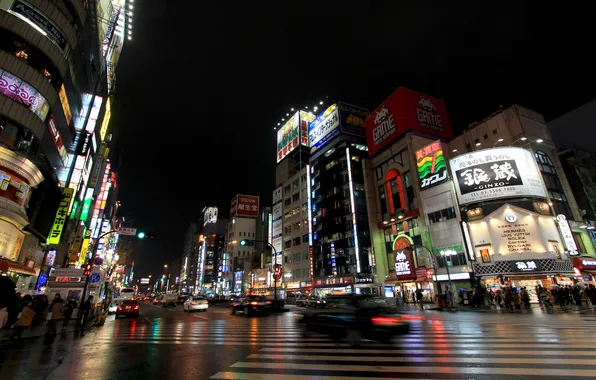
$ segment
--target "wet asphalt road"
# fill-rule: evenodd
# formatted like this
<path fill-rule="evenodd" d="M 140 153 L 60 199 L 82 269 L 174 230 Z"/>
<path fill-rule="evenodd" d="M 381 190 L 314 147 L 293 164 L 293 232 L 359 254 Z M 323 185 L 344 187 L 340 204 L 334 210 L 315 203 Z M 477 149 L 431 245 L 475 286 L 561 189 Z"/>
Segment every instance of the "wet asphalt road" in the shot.
<path fill-rule="evenodd" d="M 170 309 L 142 304 L 140 318 L 115 320 L 112 315 L 103 327 L 93 329 L 82 337 L 72 333 L 59 336 L 52 342 L 45 342 L 43 338 L 29 340 L 21 347 L 1 346 L 0 379 L 181 379 L 263 379 L 267 380 L 344 379 L 387 379 L 408 378 L 441 379 L 558 379 L 562 378 L 593 379 L 596 375 L 596 314 L 589 310 L 550 314 L 538 312 L 517 314 L 482 312 L 453 313 L 420 312 L 427 320 L 416 322 L 410 334 L 396 339 L 389 346 L 366 342 L 357 347 L 331 341 L 323 336 L 303 337 L 297 325 L 297 316 L 293 313 L 257 317 L 231 316 L 229 308 L 211 307 L 207 313 L 183 313 L 181 307 Z"/>

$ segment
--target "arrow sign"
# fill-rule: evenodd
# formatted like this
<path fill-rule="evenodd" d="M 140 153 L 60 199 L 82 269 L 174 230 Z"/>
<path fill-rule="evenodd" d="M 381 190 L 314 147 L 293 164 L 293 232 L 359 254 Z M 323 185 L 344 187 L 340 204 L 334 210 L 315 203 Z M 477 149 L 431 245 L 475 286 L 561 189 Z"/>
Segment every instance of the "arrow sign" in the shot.
<path fill-rule="evenodd" d="M 137 230 L 136 228 L 118 228 L 118 232 L 120 235 L 135 236 L 136 236 Z"/>

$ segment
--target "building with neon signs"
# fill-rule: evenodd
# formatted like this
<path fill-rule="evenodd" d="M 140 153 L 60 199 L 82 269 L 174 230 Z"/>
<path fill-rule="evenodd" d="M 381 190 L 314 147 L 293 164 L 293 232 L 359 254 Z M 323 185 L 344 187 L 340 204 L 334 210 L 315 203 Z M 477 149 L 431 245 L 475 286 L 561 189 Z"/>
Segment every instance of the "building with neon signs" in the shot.
<path fill-rule="evenodd" d="M 363 160 L 368 156 L 365 138 L 364 120 L 368 115 L 368 110 L 340 102 L 334 102 L 323 111 L 309 126 L 309 140 L 311 153 L 309 170 L 310 202 L 313 254 L 313 288 L 315 293 L 321 296 L 334 291 L 345 291 L 360 294 L 379 294 L 379 288 L 374 276 L 374 258 L 371 248 L 364 182 Z"/>

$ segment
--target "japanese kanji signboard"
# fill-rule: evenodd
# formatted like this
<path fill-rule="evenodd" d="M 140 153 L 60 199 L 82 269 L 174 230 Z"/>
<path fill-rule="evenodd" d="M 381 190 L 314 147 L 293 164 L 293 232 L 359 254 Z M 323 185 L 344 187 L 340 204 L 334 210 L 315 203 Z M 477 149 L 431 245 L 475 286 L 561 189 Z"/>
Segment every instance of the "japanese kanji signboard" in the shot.
<path fill-rule="evenodd" d="M 54 222 L 47 240 L 47 244 L 59 244 L 64 225 L 67 219 L 67 214 L 68 208 L 72 199 L 74 190 L 70 188 L 65 188 L 62 197 L 60 204 L 58 208 Z"/>
<path fill-rule="evenodd" d="M 444 182 L 448 178 L 446 165 L 442 147 L 440 140 L 438 140 L 416 151 L 417 166 L 420 182 L 421 180 L 421 189 L 426 189 Z"/>
<path fill-rule="evenodd" d="M 232 200 L 231 205 L 231 209 L 230 215 L 232 218 L 237 216 L 240 217 L 258 217 L 259 213 L 259 197 L 250 195 L 242 195 L 240 194 L 235 196 Z"/>
<path fill-rule="evenodd" d="M 506 148 L 487 149 L 462 155 L 450 160 L 451 172 L 455 181 L 458 198 L 461 205 L 492 199 L 515 197 L 546 197 L 544 186 L 534 158 L 531 152 L 521 148 L 504 147 Z"/>

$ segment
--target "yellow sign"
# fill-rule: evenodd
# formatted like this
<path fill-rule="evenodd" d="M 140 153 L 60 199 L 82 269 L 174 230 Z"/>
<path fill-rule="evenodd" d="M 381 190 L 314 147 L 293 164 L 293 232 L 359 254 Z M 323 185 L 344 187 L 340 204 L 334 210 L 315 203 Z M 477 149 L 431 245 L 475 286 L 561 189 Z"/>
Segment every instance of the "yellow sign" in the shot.
<path fill-rule="evenodd" d="M 64 84 L 61 85 L 59 92 L 59 97 L 62 107 L 67 123 L 67 125 L 71 125 L 70 124 L 72 117 L 71 111 L 66 93 Z"/>
<path fill-rule="evenodd" d="M 67 212 L 73 197 L 74 190 L 70 188 L 65 188 L 62 197 L 60 204 L 58 208 L 54 222 L 47 241 L 48 244 L 59 244 L 64 225 L 66 221 L 67 216 Z"/>
<path fill-rule="evenodd" d="M 82 265 L 84 265 L 86 263 L 90 239 L 89 238 L 85 238 L 83 241 L 79 257 L 78 262 Z"/>
<path fill-rule="evenodd" d="M 111 105 L 110 98 L 108 98 L 106 102 L 106 107 L 104 116 L 102 124 L 100 131 L 100 138 L 102 142 L 106 139 L 105 138 L 107 132 L 110 119 L 111 115 Z"/>

